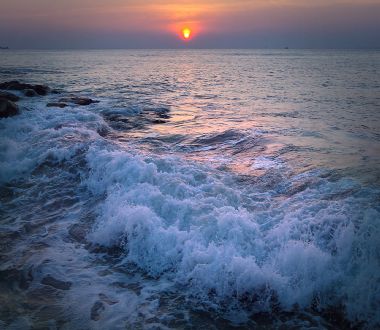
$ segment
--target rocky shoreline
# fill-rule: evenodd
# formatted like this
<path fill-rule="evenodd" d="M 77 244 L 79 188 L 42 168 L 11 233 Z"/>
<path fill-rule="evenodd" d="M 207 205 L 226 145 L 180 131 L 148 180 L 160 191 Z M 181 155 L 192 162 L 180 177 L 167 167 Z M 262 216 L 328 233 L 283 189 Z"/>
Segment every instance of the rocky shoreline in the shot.
<path fill-rule="evenodd" d="M 49 86 L 37 84 L 35 85 L 13 80 L 0 83 L 0 119 L 15 116 L 21 113 L 18 103 L 19 101 L 31 98 L 42 98 L 46 97 L 46 108 L 61 108 L 83 106 L 99 103 L 101 101 L 84 96 L 74 94 L 50 88 Z M 147 125 L 165 124 L 170 118 L 170 108 L 162 107 L 156 108 L 143 108 L 138 112 L 133 115 L 127 114 L 122 114 L 117 111 L 107 111 L 102 113 L 103 117 L 111 127 L 117 131 L 128 131 L 137 128 L 141 128 Z"/>
<path fill-rule="evenodd" d="M 9 81 L 0 83 L 0 118 L 12 117 L 20 113 L 20 109 L 16 102 L 17 102 L 24 97 L 43 97 L 49 94 L 61 94 L 61 92 L 50 88 L 49 86 L 37 84 L 34 85 L 17 81 Z M 70 94 L 59 97 L 61 98 L 47 103 L 46 107 L 55 107 L 64 108 L 70 105 L 86 106 L 94 103 L 98 103 L 99 101 L 86 97 Z M 22 93 L 22 96 L 16 95 L 15 92 Z"/>

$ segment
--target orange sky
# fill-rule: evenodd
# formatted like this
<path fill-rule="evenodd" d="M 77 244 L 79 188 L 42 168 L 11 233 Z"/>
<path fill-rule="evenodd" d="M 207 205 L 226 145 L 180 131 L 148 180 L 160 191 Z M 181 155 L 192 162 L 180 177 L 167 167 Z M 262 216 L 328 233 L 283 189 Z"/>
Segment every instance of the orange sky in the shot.
<path fill-rule="evenodd" d="M 199 36 L 215 36 L 222 39 L 224 35 L 241 37 L 245 35 L 262 33 L 276 37 L 275 33 L 292 32 L 296 38 L 299 30 L 309 30 L 315 34 L 329 28 L 332 32 L 342 30 L 350 31 L 361 30 L 370 31 L 380 27 L 380 0 L 309 0 L 213 0 L 205 1 L 197 0 L 193 1 L 181 0 L 177 1 L 165 0 L 137 1 L 132 0 L 1 0 L 0 7 L 0 37 L 4 38 L 5 31 L 14 31 L 20 34 L 24 30 L 29 30 L 27 34 L 33 37 L 33 31 L 40 34 L 47 29 L 58 32 L 67 39 L 73 31 L 87 35 L 122 34 L 133 35 L 137 38 L 142 38 L 152 35 L 177 35 L 185 25 L 192 28 L 195 39 Z"/>

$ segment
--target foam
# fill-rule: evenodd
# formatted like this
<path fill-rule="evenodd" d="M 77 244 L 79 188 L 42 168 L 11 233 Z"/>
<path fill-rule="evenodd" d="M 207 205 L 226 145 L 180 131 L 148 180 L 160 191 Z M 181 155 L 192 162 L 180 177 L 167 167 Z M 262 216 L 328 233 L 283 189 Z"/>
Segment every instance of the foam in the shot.
<path fill-rule="evenodd" d="M 253 164 L 250 166 L 254 169 L 261 170 L 266 170 L 275 168 L 276 169 L 283 167 L 283 165 L 279 162 L 275 160 L 271 159 L 267 157 L 261 156 L 259 156 L 255 158 Z"/>
<path fill-rule="evenodd" d="M 101 117 L 85 110 L 66 110 L 50 108 L 46 108 L 45 103 L 36 101 L 32 108 L 28 109 L 22 106 L 22 113 L 14 117 L 2 119 L 0 122 L 0 126 L 2 137 L 0 141 L 0 183 L 4 184 L 23 177 L 47 160 L 59 162 L 72 157 L 79 150 L 92 141 L 101 139 L 97 131 L 105 125 Z"/>
<path fill-rule="evenodd" d="M 376 252 L 380 245 L 376 238 L 379 231 L 379 211 L 375 208 L 378 191 L 362 188 L 352 181 L 345 179 L 333 182 L 317 177 L 313 172 L 294 178 L 298 180 L 309 180 L 312 175 L 315 182 L 309 188 L 285 199 L 278 198 L 278 191 L 263 191 L 253 186 L 237 184 L 230 175 L 214 172 L 197 164 L 185 163 L 175 158 L 143 158 L 118 150 L 99 150 L 93 147 L 86 156 L 92 172 L 85 182 L 94 195 L 107 195 L 100 208 L 97 224 L 89 238 L 92 242 L 107 246 L 122 246 L 125 250 L 125 261 L 132 262 L 152 276 L 169 280 L 186 288 L 187 294 L 213 304 L 233 299 L 238 301 L 248 296 L 253 300 L 251 307 L 254 311 L 270 311 L 273 299 L 277 299 L 283 309 L 291 310 L 295 304 L 305 309 L 317 301 L 321 308 L 343 305 L 350 320 L 361 319 L 379 321 L 379 292 L 375 284 L 379 279 L 379 258 Z M 286 186 L 293 182 L 281 182 Z"/>

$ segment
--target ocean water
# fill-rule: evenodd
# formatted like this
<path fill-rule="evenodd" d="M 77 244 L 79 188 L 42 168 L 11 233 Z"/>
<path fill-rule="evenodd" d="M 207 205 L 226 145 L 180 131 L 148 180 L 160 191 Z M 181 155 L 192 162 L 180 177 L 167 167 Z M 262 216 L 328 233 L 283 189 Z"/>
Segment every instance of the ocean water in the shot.
<path fill-rule="evenodd" d="M 0 328 L 19 329 L 162 329 L 295 328 L 299 329 L 380 328 L 380 51 L 243 50 L 112 50 L 106 51 L 0 51 L 0 79 L 46 84 L 61 92 L 43 97 L 21 98 L 21 115 L 0 120 Z M 86 107 L 47 108 L 45 104 L 69 93 L 92 98 L 101 101 Z"/>

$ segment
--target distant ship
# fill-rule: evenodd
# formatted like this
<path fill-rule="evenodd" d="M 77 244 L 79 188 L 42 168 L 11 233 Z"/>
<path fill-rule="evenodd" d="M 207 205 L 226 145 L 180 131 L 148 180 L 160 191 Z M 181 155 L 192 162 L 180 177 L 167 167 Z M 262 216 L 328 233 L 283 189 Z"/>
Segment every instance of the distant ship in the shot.
<path fill-rule="evenodd" d="M 0 46 L 0 50 L 5 50 L 10 48 L 8 47 L 4 47 Z"/>

